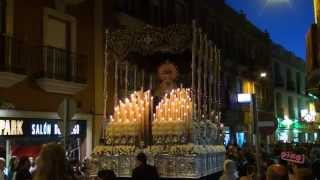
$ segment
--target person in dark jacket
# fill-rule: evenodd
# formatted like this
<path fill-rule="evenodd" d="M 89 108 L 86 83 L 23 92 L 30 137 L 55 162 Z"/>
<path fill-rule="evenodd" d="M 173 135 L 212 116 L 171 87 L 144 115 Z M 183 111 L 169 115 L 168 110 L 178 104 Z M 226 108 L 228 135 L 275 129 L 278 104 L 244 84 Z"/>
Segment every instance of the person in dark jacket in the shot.
<path fill-rule="evenodd" d="M 159 180 L 159 176 L 156 167 L 152 166 L 147 164 L 147 156 L 143 153 L 139 153 L 136 158 L 138 166 L 133 170 L 132 176 L 133 180 Z"/>
<path fill-rule="evenodd" d="M 311 161 L 312 165 L 312 169 L 313 175 L 316 180 L 320 180 L 320 149 L 318 148 L 312 148 L 310 155 L 312 162 Z"/>
<path fill-rule="evenodd" d="M 98 176 L 99 180 L 116 180 L 116 176 L 114 172 L 111 170 L 101 170 L 98 172 Z"/>
<path fill-rule="evenodd" d="M 28 157 L 24 156 L 25 157 L 22 157 L 19 161 L 16 175 L 15 180 L 32 180 L 32 176 L 29 170 L 31 166 L 31 164 Z"/>

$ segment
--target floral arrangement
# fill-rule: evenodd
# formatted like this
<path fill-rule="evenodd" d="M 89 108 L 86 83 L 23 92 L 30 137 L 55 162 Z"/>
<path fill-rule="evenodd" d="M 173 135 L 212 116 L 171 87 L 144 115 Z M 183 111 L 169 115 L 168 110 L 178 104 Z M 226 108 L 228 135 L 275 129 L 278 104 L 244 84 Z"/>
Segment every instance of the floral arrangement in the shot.
<path fill-rule="evenodd" d="M 95 147 L 94 152 L 95 155 L 134 155 L 137 149 L 135 146 L 117 145 L 119 146 L 99 146 Z"/>

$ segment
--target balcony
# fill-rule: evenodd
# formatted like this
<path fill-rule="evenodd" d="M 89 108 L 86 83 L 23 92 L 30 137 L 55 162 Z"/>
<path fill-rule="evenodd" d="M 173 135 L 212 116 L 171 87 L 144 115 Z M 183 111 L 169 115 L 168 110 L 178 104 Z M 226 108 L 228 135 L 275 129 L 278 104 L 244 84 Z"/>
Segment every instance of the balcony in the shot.
<path fill-rule="evenodd" d="M 54 93 L 62 94 L 73 95 L 86 88 L 86 71 L 87 65 L 86 67 L 87 58 L 86 56 L 73 53 L 66 50 L 52 47 L 40 47 L 40 63 L 42 67 L 38 74 L 37 82 L 40 87 L 47 92 Z"/>
<path fill-rule="evenodd" d="M 23 64 L 25 60 L 24 58 L 25 52 L 22 46 L 22 42 L 19 42 L 12 37 L 5 35 L 0 34 L 0 87 L 7 88 L 9 88 L 18 83 L 22 81 L 26 78 L 25 71 Z"/>

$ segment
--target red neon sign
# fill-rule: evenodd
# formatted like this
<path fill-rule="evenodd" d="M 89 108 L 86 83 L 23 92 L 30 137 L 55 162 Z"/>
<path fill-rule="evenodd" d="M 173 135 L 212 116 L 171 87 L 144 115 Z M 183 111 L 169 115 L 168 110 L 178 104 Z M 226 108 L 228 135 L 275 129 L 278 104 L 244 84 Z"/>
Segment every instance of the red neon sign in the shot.
<path fill-rule="evenodd" d="M 281 155 L 281 159 L 286 161 L 295 163 L 300 164 L 304 164 L 305 158 L 303 154 L 298 154 L 291 152 L 282 152 Z"/>

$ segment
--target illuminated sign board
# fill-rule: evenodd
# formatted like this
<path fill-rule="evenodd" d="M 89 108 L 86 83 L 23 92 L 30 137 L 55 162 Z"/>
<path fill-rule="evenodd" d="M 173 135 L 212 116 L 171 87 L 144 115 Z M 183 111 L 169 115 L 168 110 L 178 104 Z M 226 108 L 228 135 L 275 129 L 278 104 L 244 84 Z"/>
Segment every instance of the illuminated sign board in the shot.
<path fill-rule="evenodd" d="M 19 135 L 24 135 L 23 130 L 22 125 L 23 127 L 23 121 L 21 120 L 0 120 L 0 135 L 14 136 Z"/>
<path fill-rule="evenodd" d="M 22 119 L 0 119 L 0 136 L 35 136 L 33 137 L 40 136 L 53 136 L 58 137 L 62 135 L 62 131 L 60 126 L 59 125 L 61 121 L 62 120 L 52 119 L 45 119 L 47 120 L 39 119 L 24 118 Z M 86 132 L 86 122 L 84 121 L 74 120 L 76 121 L 70 121 L 69 126 L 69 134 L 72 136 L 85 136 Z"/>
<path fill-rule="evenodd" d="M 31 135 L 61 135 L 61 131 L 59 127 L 58 123 L 54 123 L 54 124 L 46 122 L 40 122 L 38 123 L 32 123 L 31 126 Z M 70 134 L 73 135 L 79 135 L 80 133 L 80 126 L 79 124 L 75 124 L 72 128 Z"/>
<path fill-rule="evenodd" d="M 312 111 L 306 110 L 308 109 L 305 109 L 301 110 L 301 115 L 302 121 L 310 122 L 314 122 L 316 119 L 316 112 L 311 110 Z"/>
<path fill-rule="evenodd" d="M 34 135 L 51 135 L 51 124 L 47 124 L 46 122 L 42 124 L 32 124 L 31 127 L 32 129 L 31 134 Z"/>
<path fill-rule="evenodd" d="M 237 94 L 237 101 L 240 103 L 250 103 L 252 101 L 252 97 L 251 94 L 243 93 L 245 94 Z"/>

